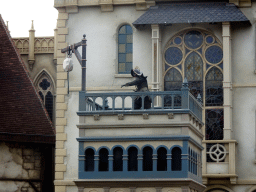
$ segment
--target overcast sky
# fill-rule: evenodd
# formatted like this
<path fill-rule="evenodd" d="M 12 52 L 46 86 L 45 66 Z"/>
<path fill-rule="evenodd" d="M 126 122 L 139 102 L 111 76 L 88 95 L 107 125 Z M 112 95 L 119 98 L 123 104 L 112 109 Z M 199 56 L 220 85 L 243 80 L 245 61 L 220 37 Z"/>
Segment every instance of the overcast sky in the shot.
<path fill-rule="evenodd" d="M 54 36 L 54 30 L 56 27 L 57 17 L 58 13 L 54 7 L 54 0 L 1 0 L 0 13 L 4 21 L 9 21 L 9 28 L 12 37 L 29 37 L 29 31 L 31 27 L 31 20 L 35 20 L 34 21 L 35 36 L 39 37 L 42 36 Z"/>

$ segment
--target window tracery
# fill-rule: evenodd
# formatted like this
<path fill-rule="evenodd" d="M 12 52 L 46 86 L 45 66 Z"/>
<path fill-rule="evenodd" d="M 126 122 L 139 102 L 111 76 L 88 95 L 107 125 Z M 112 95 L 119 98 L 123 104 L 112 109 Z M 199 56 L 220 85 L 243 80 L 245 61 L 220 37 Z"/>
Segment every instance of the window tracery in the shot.
<path fill-rule="evenodd" d="M 39 77 L 35 83 L 36 88 L 41 98 L 46 109 L 51 120 L 53 120 L 53 116 L 54 98 L 54 90 L 53 83 L 51 79 L 47 74 L 46 72 L 42 72 Z"/>
<path fill-rule="evenodd" d="M 219 139 L 223 139 L 223 86 L 223 52 L 221 43 L 215 36 L 207 31 L 199 29 L 194 29 L 190 30 L 186 30 L 179 33 L 170 39 L 166 46 L 164 54 L 164 63 L 165 67 L 164 78 L 164 91 L 173 91 L 181 89 L 182 82 L 185 77 L 187 78 L 190 91 L 193 96 L 197 98 L 198 94 L 201 96 L 205 113 L 205 125 L 206 139 L 214 140 Z M 168 105 L 172 102 L 167 97 L 165 100 L 165 105 Z"/>

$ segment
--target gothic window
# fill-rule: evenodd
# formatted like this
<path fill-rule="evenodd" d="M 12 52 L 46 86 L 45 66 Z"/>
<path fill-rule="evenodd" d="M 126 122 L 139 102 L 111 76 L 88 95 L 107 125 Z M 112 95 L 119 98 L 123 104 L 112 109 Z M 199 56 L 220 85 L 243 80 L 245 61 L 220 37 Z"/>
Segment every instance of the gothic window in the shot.
<path fill-rule="evenodd" d="M 137 148 L 133 147 L 130 147 L 128 150 L 128 171 L 138 171 L 138 162 L 137 158 L 138 156 L 138 152 Z"/>
<path fill-rule="evenodd" d="M 215 36 L 207 31 L 194 29 L 192 30 L 186 30 L 179 33 L 169 40 L 166 46 L 164 54 L 164 64 L 165 68 L 164 79 L 164 91 L 173 91 L 181 89 L 182 82 L 186 76 L 188 81 L 190 92 L 194 97 L 197 97 L 199 93 L 202 99 L 205 115 L 205 120 L 204 118 L 206 139 L 214 140 L 223 138 L 223 52 L 221 43 Z M 166 97 L 164 101 L 167 107 L 171 106 L 171 103 L 178 105 L 180 101 L 178 100 L 173 102 L 171 97 Z"/>
<path fill-rule="evenodd" d="M 129 25 L 124 25 L 120 27 L 118 33 L 118 73 L 121 74 L 129 74 L 132 68 L 133 62 L 133 31 L 131 26 Z"/>
<path fill-rule="evenodd" d="M 177 147 L 174 147 L 172 150 L 172 163 L 171 165 L 172 171 L 181 171 L 181 149 Z"/>
<path fill-rule="evenodd" d="M 106 148 L 102 148 L 101 150 L 100 148 L 99 155 L 99 171 L 107 171 L 109 170 L 108 161 L 108 156 L 109 154 L 107 149 Z"/>
<path fill-rule="evenodd" d="M 35 85 L 46 109 L 51 120 L 53 120 L 53 115 L 54 109 L 53 111 L 54 104 L 53 89 L 54 91 L 53 83 L 51 79 L 47 73 L 46 72 L 42 72 L 37 79 L 35 83 Z"/>
<path fill-rule="evenodd" d="M 87 149 L 85 152 L 85 171 L 94 171 L 94 150 L 92 149 Z"/>
<path fill-rule="evenodd" d="M 122 155 L 123 157 L 123 152 L 122 148 L 118 147 L 116 147 L 115 149 L 114 147 L 113 154 L 113 171 L 123 171 L 123 161 L 122 157 L 123 159 Z"/>
<path fill-rule="evenodd" d="M 143 150 L 143 171 L 153 171 L 153 151 L 151 147 L 145 147 Z"/>
<path fill-rule="evenodd" d="M 167 171 L 167 150 L 163 147 L 162 147 L 158 149 L 157 152 L 157 171 Z"/>

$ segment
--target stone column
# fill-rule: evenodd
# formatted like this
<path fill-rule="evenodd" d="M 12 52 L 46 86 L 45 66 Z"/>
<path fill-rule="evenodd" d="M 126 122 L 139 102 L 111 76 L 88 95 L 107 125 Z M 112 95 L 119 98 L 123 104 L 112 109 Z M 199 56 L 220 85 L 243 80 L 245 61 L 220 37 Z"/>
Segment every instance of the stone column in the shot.
<path fill-rule="evenodd" d="M 58 42 L 57 37 L 58 29 L 56 29 L 58 28 L 54 29 L 54 59 L 53 60 L 55 65 L 57 65 L 57 48 Z"/>
<path fill-rule="evenodd" d="M 160 91 L 160 86 L 162 79 L 162 74 L 161 55 L 161 42 L 160 29 L 159 25 L 151 25 L 152 31 L 152 90 L 155 91 Z M 159 106 L 161 102 L 160 99 L 161 98 L 157 98 L 156 97 L 154 105 Z"/>
<path fill-rule="evenodd" d="M 223 22 L 222 25 L 223 46 L 223 87 L 224 105 L 223 103 L 224 109 L 224 127 L 223 132 L 224 136 L 224 140 L 228 140 L 231 139 L 232 119 L 232 85 L 231 66 L 231 46 L 230 27 L 230 23 L 228 22 Z"/>
<path fill-rule="evenodd" d="M 28 61 L 29 67 L 32 71 L 33 67 L 34 63 L 35 63 L 34 52 L 35 42 L 34 44 L 35 40 L 35 32 L 33 23 L 33 19 L 32 21 L 31 28 L 29 31 L 29 52 Z"/>

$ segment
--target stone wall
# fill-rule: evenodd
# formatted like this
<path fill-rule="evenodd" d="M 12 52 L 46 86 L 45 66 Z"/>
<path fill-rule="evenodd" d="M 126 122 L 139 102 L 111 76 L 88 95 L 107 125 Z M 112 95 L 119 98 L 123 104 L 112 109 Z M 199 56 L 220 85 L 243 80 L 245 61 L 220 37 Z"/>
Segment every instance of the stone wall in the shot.
<path fill-rule="evenodd" d="M 42 172 L 42 153 L 40 152 L 40 148 L 35 145 L 33 146 L 16 143 L 10 143 L 0 142 L 0 191 L 11 192 L 30 192 L 37 191 L 33 188 L 39 189 L 37 190 L 40 191 L 42 178 L 41 176 Z"/>

